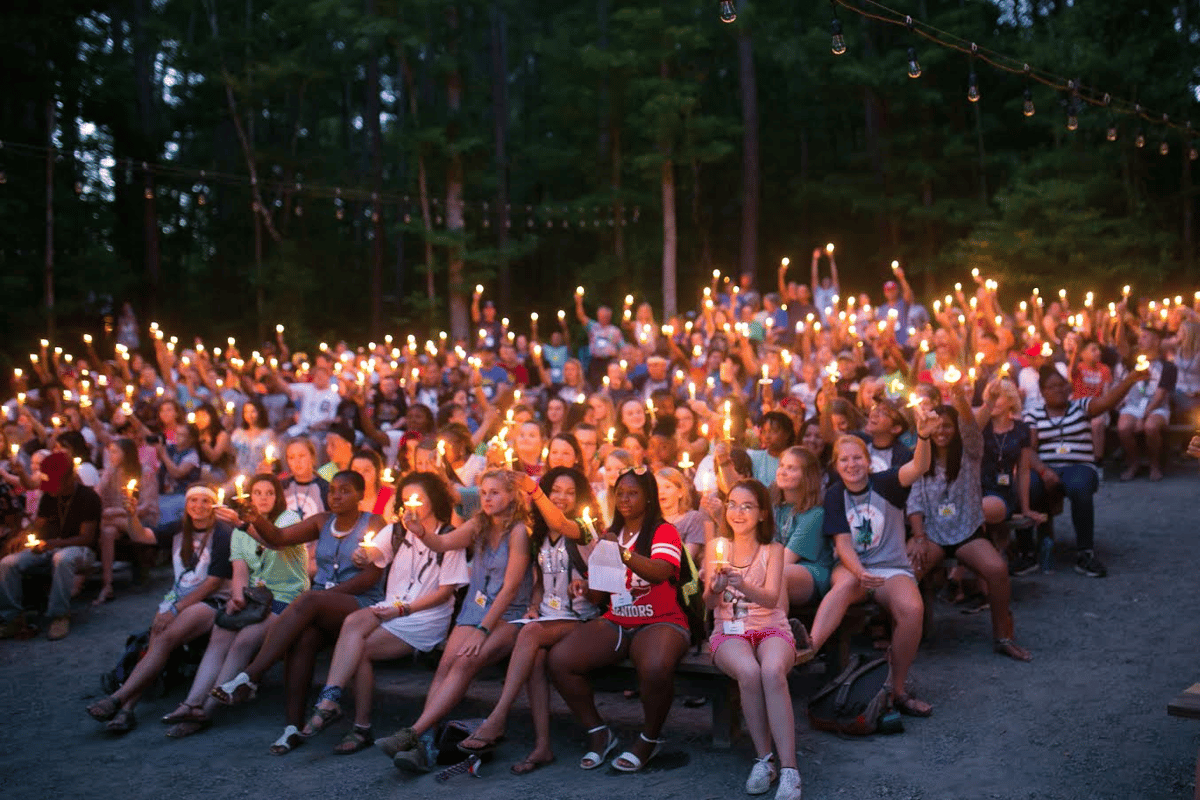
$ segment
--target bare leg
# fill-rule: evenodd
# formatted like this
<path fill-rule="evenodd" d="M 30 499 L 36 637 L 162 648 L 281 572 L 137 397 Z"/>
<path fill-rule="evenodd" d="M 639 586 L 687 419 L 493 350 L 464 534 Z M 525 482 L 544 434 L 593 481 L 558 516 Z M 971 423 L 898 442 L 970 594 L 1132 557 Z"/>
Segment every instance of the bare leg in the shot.
<path fill-rule="evenodd" d="M 1161 480 L 1163 476 L 1162 467 L 1162 455 L 1163 431 L 1167 423 L 1167 419 L 1159 414 L 1151 414 L 1144 422 L 1144 432 L 1150 464 L 1150 480 L 1155 481 Z"/>
<path fill-rule="evenodd" d="M 282 658 L 296 640 L 311 626 L 315 624 L 335 635 L 344 618 L 360 608 L 355 597 L 342 593 L 314 590 L 308 590 L 295 599 L 274 622 L 258 654 L 245 670 L 251 681 L 257 683 L 271 666 Z"/>
<path fill-rule="evenodd" d="M 374 680 L 373 661 L 401 658 L 412 654 L 414 650 L 410 645 L 382 628 L 377 628 L 367 638 L 364 645 L 363 655 L 353 676 L 355 705 L 355 724 L 362 729 L 370 727 L 371 711 L 373 702 Z"/>
<path fill-rule="evenodd" d="M 216 612 L 205 603 L 197 603 L 186 608 L 160 633 L 151 637 L 150 645 L 146 654 L 138 663 L 126 682 L 113 696 L 124 708 L 133 709 L 143 693 L 154 681 L 164 668 L 171 653 L 176 647 L 200 636 L 212 628 Z"/>
<path fill-rule="evenodd" d="M 1108 427 L 1108 414 L 1102 414 L 1093 418 L 1090 423 L 1094 452 L 1097 463 L 1103 460 L 1105 452 L 1107 425 Z"/>
<path fill-rule="evenodd" d="M 784 573 L 783 577 L 786 582 L 790 607 L 797 607 L 806 604 L 813 598 L 816 589 L 811 573 L 802 564 L 786 564 L 783 569 Z"/>
<path fill-rule="evenodd" d="M 832 576 L 832 587 L 822 600 L 818 608 L 810 634 L 813 650 L 818 651 L 833 634 L 841 623 L 850 605 L 866 600 L 867 594 L 850 572 L 839 565 L 835 567 Z"/>
<path fill-rule="evenodd" d="M 787 677 L 794 663 L 794 653 L 786 640 L 778 637 L 771 637 L 760 644 L 756 655 L 761 667 L 762 692 L 766 703 L 766 713 L 775 750 L 781 768 L 796 768 L 795 723 L 794 714 Z"/>
<path fill-rule="evenodd" d="M 210 635 L 209 643 L 199 665 L 188 695 L 182 703 L 193 708 L 202 707 L 209 698 L 209 693 L 218 680 L 229 651 L 233 645 L 237 632 L 214 626 Z"/>
<path fill-rule="evenodd" d="M 629 751 L 645 762 L 655 747 L 655 743 L 645 741 L 658 739 L 674 699 L 674 678 L 676 666 L 689 647 L 689 640 L 677 631 L 665 625 L 652 625 L 637 633 L 630 647 L 629 655 L 638 673 L 640 693 L 645 721 L 643 735 L 636 738 Z"/>
<path fill-rule="evenodd" d="M 1131 415 L 1121 414 L 1118 420 L 1118 435 L 1125 454 L 1126 468 L 1121 475 L 1121 480 L 1130 480 L 1136 475 L 1139 454 L 1136 439 L 1136 434 L 1138 426 L 1138 420 Z"/>
<path fill-rule="evenodd" d="M 915 659 L 920 641 L 923 621 L 923 602 L 916 582 L 904 574 L 890 577 L 876 592 L 876 598 L 892 617 L 894 622 L 891 652 L 891 684 L 896 698 L 905 697 L 908 672 Z"/>
<path fill-rule="evenodd" d="M 618 636 L 618 629 L 605 620 L 597 619 L 581 624 L 550 650 L 548 658 L 550 679 L 578 721 L 588 730 L 601 726 L 602 721 L 595 704 L 593 687 L 588 675 L 592 670 L 618 662 L 624 658 L 629 648 L 629 637 L 625 635 Z M 590 734 L 589 750 L 602 753 L 608 740 L 609 731 L 601 730 Z"/>
<path fill-rule="evenodd" d="M 989 588 L 989 598 L 994 640 L 1012 640 L 1014 636 L 1014 625 L 1011 609 L 1011 584 L 1003 560 L 989 543 L 981 540 L 975 540 L 961 547 L 958 551 L 959 560 L 967 564 L 985 580 Z M 1004 654 L 1019 660 L 1030 660 L 1028 652 L 1012 643 Z"/>
<path fill-rule="evenodd" d="M 308 694 L 314 672 L 316 657 L 326 641 L 326 634 L 317 627 L 309 627 L 304 630 L 294 642 L 285 659 L 285 712 L 286 724 L 300 728 L 304 723 Z"/>
<path fill-rule="evenodd" d="M 539 649 L 535 657 L 532 671 L 526 685 L 535 735 L 535 747 L 526 759 L 534 761 L 550 761 L 554 759 L 550 736 L 550 685 L 546 669 L 548 649 Z"/>
<path fill-rule="evenodd" d="M 100 556 L 102 584 L 99 594 L 93 603 L 94 607 L 100 605 L 112 598 L 113 590 L 113 566 L 115 558 L 115 542 L 120 533 L 116 525 L 106 521 L 100 528 L 98 540 L 98 548 Z"/>
<path fill-rule="evenodd" d="M 413 732 L 419 736 L 429 730 L 458 704 L 464 695 L 472 680 L 484 666 L 499 660 L 510 653 L 517 636 L 517 626 L 507 623 L 503 623 L 487 637 L 481 650 L 476 656 L 470 657 L 457 656 L 457 652 L 465 644 L 467 636 L 475 633 L 474 628 L 455 627 L 447 642 L 443 662 L 450 660 L 450 664 L 444 678 L 435 692 L 431 691 L 427 698 L 422 714 L 412 726 Z"/>
<path fill-rule="evenodd" d="M 740 638 L 731 638 L 723 641 L 713 658 L 714 664 L 738 683 L 743 714 L 758 758 L 762 758 L 772 752 L 772 740 L 768 717 L 767 701 L 764 696 L 762 668 L 749 642 Z M 794 654 L 790 653 L 789 667 L 794 661 Z"/>
<path fill-rule="evenodd" d="M 521 626 L 513 648 L 501 695 L 494 709 L 470 738 L 477 741 L 467 747 L 482 747 L 486 742 L 496 739 L 504 733 L 506 720 L 516 699 L 535 671 L 535 662 L 538 656 L 563 638 L 580 623 L 565 620 L 550 622 L 530 622 Z"/>

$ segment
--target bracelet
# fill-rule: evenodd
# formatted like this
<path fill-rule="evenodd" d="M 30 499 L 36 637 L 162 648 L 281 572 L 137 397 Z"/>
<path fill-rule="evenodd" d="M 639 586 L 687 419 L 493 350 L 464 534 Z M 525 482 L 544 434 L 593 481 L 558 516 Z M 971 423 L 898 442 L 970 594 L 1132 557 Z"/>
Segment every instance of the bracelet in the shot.
<path fill-rule="evenodd" d="M 922 436 L 918 434 L 918 439 L 924 441 L 928 441 L 932 438 L 929 436 Z"/>
<path fill-rule="evenodd" d="M 632 558 L 633 552 L 628 548 L 622 548 L 620 552 L 622 562 L 628 564 Z"/>
<path fill-rule="evenodd" d="M 473 626 L 473 627 L 485 633 L 485 637 L 490 635 L 490 630 L 485 626 L 481 624 L 477 624 Z"/>
<path fill-rule="evenodd" d="M 178 616 L 180 612 L 176 604 L 177 603 L 172 602 L 170 606 L 170 611 L 176 616 Z"/>

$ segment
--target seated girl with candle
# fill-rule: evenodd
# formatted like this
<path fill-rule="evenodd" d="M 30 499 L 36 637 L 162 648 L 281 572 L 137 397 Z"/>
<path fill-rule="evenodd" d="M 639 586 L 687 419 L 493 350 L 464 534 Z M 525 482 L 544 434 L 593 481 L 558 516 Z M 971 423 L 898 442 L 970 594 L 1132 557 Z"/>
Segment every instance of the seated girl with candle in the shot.
<path fill-rule="evenodd" d="M 594 529 L 595 502 L 584 476 L 576 470 L 558 467 L 551 469 L 538 485 L 528 476 L 518 475 L 519 488 L 527 493 L 534 507 L 531 545 L 537 557 L 533 598 L 514 646 L 500 699 L 488 717 L 458 748 L 471 754 L 489 751 L 503 736 L 507 718 L 522 687 L 528 690 L 536 740 L 533 751 L 510 770 L 521 776 L 555 760 L 550 741 L 550 688 L 545 666 L 547 651 L 582 622 L 597 617 L 601 611 L 594 601 L 602 596 L 587 590 L 586 565 Z"/>
<path fill-rule="evenodd" d="M 824 500 L 824 534 L 832 539 L 839 562 L 832 573 L 832 587 L 818 607 L 811 633 L 813 653 L 819 650 L 840 624 L 849 606 L 874 597 L 894 620 L 890 664 L 889 684 L 894 705 L 903 713 L 929 717 L 932 707 L 907 693 L 906 680 L 920 641 L 924 606 L 905 547 L 904 513 L 909 489 L 930 466 L 930 436 L 939 423 L 938 416 L 916 408 L 918 439 L 912 460 L 897 470 L 870 473 L 870 455 L 865 441 L 853 435 L 841 435 L 834 444 L 833 459 L 838 481 L 827 490 Z"/>
<path fill-rule="evenodd" d="M 303 742 L 300 732 L 317 653 L 334 642 L 346 617 L 358 609 L 374 604 L 382 597 L 382 570 L 372 564 L 361 568 L 352 562 L 352 555 L 366 536 L 375 534 L 384 524 L 380 517 L 359 510 L 365 487 L 362 474 L 348 470 L 336 473 L 329 487 L 328 501 L 331 511 L 308 518 L 280 530 L 253 507 L 243 517 L 269 546 L 284 547 L 316 541 L 317 570 L 312 588 L 295 599 L 275 621 L 255 659 L 231 680 L 211 690 L 221 703 L 234 704 L 250 700 L 257 694 L 257 683 L 274 663 L 285 657 L 286 728 L 270 749 L 271 754 L 283 755 Z"/>
<path fill-rule="evenodd" d="M 784 577 L 790 605 L 796 608 L 818 600 L 829 590 L 833 556 L 829 539 L 822 534 L 824 511 L 822 504 L 821 468 L 817 456 L 802 446 L 794 446 L 785 451 L 781 457 L 772 490 L 774 520 L 778 539 L 784 547 Z"/>
<path fill-rule="evenodd" d="M 636 743 L 613 762 L 617 770 L 635 773 L 660 751 L 662 741 L 658 738 L 673 701 L 675 668 L 691 643 L 687 616 L 678 602 L 674 581 L 679 578 L 683 545 L 675 528 L 662 520 L 656 480 L 646 467 L 624 470 L 616 482 L 616 513 L 605 539 L 616 543 L 625 567 L 625 591 L 612 595 L 612 608 L 601 618 L 577 626 L 549 652 L 551 679 L 576 718 L 587 728 L 590 750 L 579 763 L 582 769 L 594 769 L 603 764 L 618 744 L 617 736 L 599 716 L 589 675 L 592 671 L 631 658 L 637 670 L 645 723 Z"/>
<path fill-rule="evenodd" d="M 136 542 L 171 548 L 175 582 L 160 604 L 151 626 L 149 648 L 122 686 L 114 693 L 89 706 L 86 712 L 114 733 L 125 733 L 137 726 L 134 710 L 144 691 L 152 685 L 166 665 L 169 655 L 179 646 L 211 631 L 218 607 L 228 598 L 228 582 L 233 576 L 230 560 L 230 527 L 215 518 L 216 493 L 207 486 L 194 485 L 185 492 L 184 519 L 160 530 L 157 534 L 136 522 L 136 497 L 126 498 L 130 537 Z"/>
<path fill-rule="evenodd" d="M 800 800 L 801 784 L 796 762 L 794 715 L 786 676 L 795 664 L 795 642 L 787 619 L 788 595 L 783 575 L 785 546 L 775 541 L 775 528 L 769 493 L 760 482 L 750 479 L 737 481 L 731 488 L 722 521 L 722 534 L 709 543 L 706 572 L 705 604 L 714 611 L 714 631 L 709 639 L 715 665 L 738 682 L 742 709 L 758 756 L 745 786 L 748 794 L 763 794 L 777 777 L 781 778 L 776 800 Z M 778 755 L 779 772 L 772 762 Z"/>
<path fill-rule="evenodd" d="M 276 549 L 264 546 L 255 536 L 253 525 L 233 530 L 230 552 L 233 576 L 231 594 L 225 605 L 226 612 L 232 614 L 246 607 L 245 589 L 255 586 L 264 586 L 272 592 L 273 601 L 265 619 L 237 630 L 226 629 L 219 624 L 213 627 L 208 646 L 199 665 L 188 696 L 174 712 L 163 717 L 163 721 L 177 723 L 165 733 L 170 738 L 184 738 L 207 728 L 218 705 L 217 700 L 209 694 L 215 685 L 230 680 L 248 664 L 261 645 L 274 621 L 293 599 L 309 588 L 307 548 L 302 544 Z M 264 473 L 251 478 L 248 488 L 249 501 L 257 512 L 273 520 L 276 527 L 285 527 L 300 521 L 299 515 L 285 507 L 282 488 L 274 474 Z M 231 526 L 240 524 L 237 513 L 227 506 L 217 506 L 214 512 L 220 521 Z"/>
<path fill-rule="evenodd" d="M 389 505 L 394 493 L 394 488 L 383 480 L 384 474 L 382 460 L 378 453 L 368 449 L 362 449 L 355 452 L 350 463 L 350 469 L 358 473 L 364 478 L 365 491 L 359 507 L 362 511 L 381 516 Z"/>
<path fill-rule="evenodd" d="M 333 750 L 338 754 L 348 754 L 360 751 L 374 742 L 370 720 L 374 685 L 373 661 L 394 659 L 433 650 L 445 640 L 454 607 L 456 590 L 470 581 L 463 549 L 440 553 L 431 550 L 399 521 L 383 528 L 371 541 L 365 541 L 353 555 L 354 563 L 361 566 L 371 563 L 382 569 L 390 563 L 384 600 L 349 614 L 342 626 L 326 680 L 303 736 L 313 736 L 342 716 L 341 699 L 349 680 L 354 679 L 355 718 L 354 727 Z M 398 490 L 406 513 L 411 510 L 423 529 L 436 529 L 440 535 L 450 531 L 451 499 L 443 478 L 430 472 L 413 472 L 403 479 Z"/>
<path fill-rule="evenodd" d="M 135 491 L 138 497 L 136 519 L 141 526 L 153 529 L 158 520 L 157 483 L 155 476 L 145 474 L 139 460 L 137 447 L 131 439 L 117 438 L 110 441 L 105 450 L 106 464 L 97 488 L 102 504 L 102 514 L 98 541 L 100 557 L 102 584 L 98 595 L 93 604 L 98 606 L 113 599 L 113 568 L 117 539 L 128 534 L 128 513 L 125 506 L 125 496 Z"/>
<path fill-rule="evenodd" d="M 468 590 L 427 695 L 423 711 L 413 724 L 378 742 L 379 747 L 393 759 L 394 766 L 407 771 L 428 772 L 433 763 L 433 727 L 462 699 L 469 685 L 482 668 L 509 655 L 517 637 L 519 627 L 510 623 L 524 616 L 529 606 L 532 582 L 528 538 L 524 508 L 517 494 L 514 472 L 503 470 L 488 470 L 480 480 L 481 511 L 449 534 L 438 535 L 432 526 L 425 526 L 414 510 L 406 507 L 404 526 L 434 552 L 447 552 L 471 547 L 473 551 Z"/>

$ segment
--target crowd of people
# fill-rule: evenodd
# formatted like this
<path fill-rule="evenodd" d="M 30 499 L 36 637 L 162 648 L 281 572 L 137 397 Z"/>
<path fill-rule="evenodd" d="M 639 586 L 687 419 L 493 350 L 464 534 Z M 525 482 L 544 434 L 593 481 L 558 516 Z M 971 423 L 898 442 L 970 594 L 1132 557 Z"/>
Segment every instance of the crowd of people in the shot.
<path fill-rule="evenodd" d="M 1114 299 L 1033 293 L 1008 308 L 1000 304 L 998 282 L 974 272 L 972 285 L 921 306 L 895 261 L 881 302 L 841 293 L 833 246 L 814 250 L 807 281 L 780 264 L 777 290 L 765 294 L 715 273 L 696 310 L 660 321 L 649 303 L 592 306 L 582 286 L 545 332 L 535 312 L 521 332 L 475 289 L 469 339 L 457 342 L 444 334 L 292 352 L 280 325 L 273 340 L 248 353 L 231 337 L 218 347 L 138 326 L 128 305 L 109 337 L 85 335 L 78 357 L 47 340 L 14 375 L 3 418 L 0 515 L 7 555 L 0 561 L 0 638 L 29 636 L 23 577 L 49 573 L 48 638 L 68 636 L 72 599 L 98 574 L 97 607 L 113 599 L 118 555 L 139 565 L 165 550 L 174 581 L 152 616 L 148 650 L 117 690 L 86 708 L 114 734 L 133 729 L 137 703 L 178 646 L 208 636 L 207 648 L 185 700 L 165 718 L 168 736 L 183 738 L 210 728 L 224 706 L 251 702 L 271 666 L 284 663 L 284 730 L 269 751 L 283 755 L 338 721 L 352 696 L 353 725 L 334 751 L 346 755 L 376 745 L 405 771 L 428 772 L 436 758 L 434 733 L 486 665 L 509 660 L 502 694 L 493 712 L 458 748 L 476 754 L 497 746 L 521 690 L 528 692 L 536 742 L 512 771 L 523 775 L 555 760 L 548 729 L 551 686 L 561 695 L 589 738 L 579 767 L 638 771 L 660 751 L 679 661 L 696 646 L 736 682 L 756 755 L 745 789 L 792 799 L 801 795 L 788 672 L 820 652 L 852 605 L 872 599 L 891 622 L 889 691 L 894 709 L 920 717 L 933 713 L 908 680 L 921 640 L 925 601 L 919 584 L 953 558 L 946 598 L 990 613 L 995 652 L 1022 662 L 1033 658 L 1015 639 L 1010 580 L 1054 565 L 1054 514 L 1069 502 L 1076 572 L 1102 578 L 1094 505 L 1113 426 L 1123 458 L 1122 480 L 1162 478 L 1171 418 L 1188 421 L 1200 402 L 1200 291 L 1192 298 L 1137 299 L 1128 286 Z M 408 727 L 377 739 L 371 721 L 375 662 L 442 651 L 420 715 Z M 627 658 L 634 665 L 645 725 L 625 750 L 594 704 L 592 675 Z M 331 650 L 330 667 L 314 705 L 308 692 L 322 650 Z M 571 316 L 583 329 L 574 348 Z"/>

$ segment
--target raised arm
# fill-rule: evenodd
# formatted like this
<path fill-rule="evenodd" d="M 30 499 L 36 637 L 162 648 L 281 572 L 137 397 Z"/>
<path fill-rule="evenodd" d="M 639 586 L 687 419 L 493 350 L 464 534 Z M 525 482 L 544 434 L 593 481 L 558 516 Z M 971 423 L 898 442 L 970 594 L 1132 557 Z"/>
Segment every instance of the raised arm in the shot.
<path fill-rule="evenodd" d="M 931 457 L 930 437 L 939 423 L 939 418 L 934 414 L 927 412 L 922 408 L 915 409 L 918 438 L 911 460 L 898 469 L 898 479 L 902 486 L 910 487 L 929 469 Z"/>

